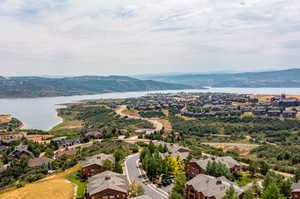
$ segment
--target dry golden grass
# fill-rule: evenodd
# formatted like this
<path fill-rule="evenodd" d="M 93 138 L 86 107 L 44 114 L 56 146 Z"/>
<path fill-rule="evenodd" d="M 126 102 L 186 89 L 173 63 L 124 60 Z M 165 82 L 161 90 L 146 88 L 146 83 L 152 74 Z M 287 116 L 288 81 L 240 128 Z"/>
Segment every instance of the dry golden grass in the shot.
<path fill-rule="evenodd" d="M 177 117 L 179 117 L 184 120 L 196 120 L 196 118 L 192 117 L 187 117 L 180 114 L 176 114 Z"/>
<path fill-rule="evenodd" d="M 125 115 L 136 117 L 140 117 L 140 116 L 137 111 L 133 110 L 130 110 L 126 109 L 121 112 Z"/>
<path fill-rule="evenodd" d="M 61 123 L 60 128 L 65 129 L 71 129 L 78 128 L 82 128 L 82 121 L 76 120 L 72 120 L 74 121 L 63 121 L 65 122 Z"/>
<path fill-rule="evenodd" d="M 152 119 L 155 120 L 161 123 L 163 126 L 166 132 L 171 132 L 172 130 L 172 126 L 169 120 L 165 119 L 156 118 Z"/>
<path fill-rule="evenodd" d="M 66 176 L 75 171 L 78 167 L 79 166 L 76 166 L 70 169 L 69 169 L 64 172 L 50 176 L 37 182 L 27 185 L 25 187 L 17 189 L 0 194 L 0 199 L 72 199 L 74 195 L 74 185 L 65 179 Z"/>
<path fill-rule="evenodd" d="M 0 115 L 0 123 L 6 123 L 10 121 L 11 121 L 11 116 L 9 115 Z"/>
<path fill-rule="evenodd" d="M 232 143 L 214 143 L 210 144 L 210 145 L 216 148 L 220 148 L 224 150 L 222 151 L 234 151 L 238 153 L 240 155 L 244 156 L 249 154 L 251 150 L 252 150 L 258 146 L 254 145 L 246 145 L 248 144 L 242 145 L 238 145 L 241 143 L 236 144 L 234 143 L 230 144 Z"/>
<path fill-rule="evenodd" d="M 162 111 L 164 115 L 168 117 L 169 115 L 169 110 L 167 109 L 163 109 Z"/>

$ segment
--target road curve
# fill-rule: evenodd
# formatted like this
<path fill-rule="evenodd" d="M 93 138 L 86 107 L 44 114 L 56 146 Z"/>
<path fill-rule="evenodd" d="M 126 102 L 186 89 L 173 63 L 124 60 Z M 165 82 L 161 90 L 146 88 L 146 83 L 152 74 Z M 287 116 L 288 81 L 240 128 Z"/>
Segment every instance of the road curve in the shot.
<path fill-rule="evenodd" d="M 139 154 L 135 154 L 127 157 L 125 161 L 125 168 L 127 177 L 130 183 L 136 182 L 142 185 L 145 191 L 145 195 L 151 196 L 154 199 L 168 199 L 168 193 L 167 193 L 162 190 L 157 188 L 152 184 L 147 184 L 147 185 L 143 183 L 144 178 L 139 178 L 139 175 L 140 177 L 142 171 L 138 168 Z"/>
<path fill-rule="evenodd" d="M 153 124 L 153 125 L 155 129 L 153 130 L 157 131 L 161 131 L 163 128 L 163 124 L 161 122 L 151 119 L 145 118 L 138 116 L 134 116 L 125 114 L 122 112 L 128 108 L 124 105 L 121 106 L 119 106 L 115 111 L 117 114 L 123 117 L 127 116 L 128 118 L 135 119 L 145 120 Z"/>

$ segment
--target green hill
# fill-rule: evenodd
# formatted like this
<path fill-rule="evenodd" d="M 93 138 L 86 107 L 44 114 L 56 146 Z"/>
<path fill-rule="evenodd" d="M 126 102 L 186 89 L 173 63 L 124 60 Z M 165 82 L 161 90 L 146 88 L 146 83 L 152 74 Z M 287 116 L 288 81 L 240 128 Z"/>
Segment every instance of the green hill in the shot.
<path fill-rule="evenodd" d="M 194 86 L 222 87 L 289 87 L 293 88 L 300 87 L 300 69 L 292 69 L 288 70 L 275 71 L 263 72 L 259 72 L 237 73 L 229 73 L 207 74 L 188 74 L 166 75 L 154 75 L 143 77 L 143 79 L 150 79 L 172 83 L 176 83 L 189 85 Z"/>
<path fill-rule="evenodd" d="M 161 82 L 149 80 L 141 80 L 129 77 L 123 76 L 81 76 L 79 77 L 51 78 L 37 77 L 12 77 L 6 78 L 0 77 L 0 98 L 36 97 L 63 96 L 94 94 L 113 92 L 138 91 L 163 90 L 182 89 L 188 89 L 193 87 L 179 84 Z"/>

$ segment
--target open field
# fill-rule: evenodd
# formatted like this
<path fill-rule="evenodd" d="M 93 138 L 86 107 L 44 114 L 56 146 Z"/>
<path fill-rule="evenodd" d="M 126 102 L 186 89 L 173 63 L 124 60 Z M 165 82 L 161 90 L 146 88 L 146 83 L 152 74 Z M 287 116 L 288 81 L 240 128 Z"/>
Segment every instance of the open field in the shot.
<path fill-rule="evenodd" d="M 155 120 L 161 123 L 163 126 L 166 132 L 168 132 L 172 131 L 172 126 L 169 120 L 166 119 L 154 118 L 151 120 Z"/>
<path fill-rule="evenodd" d="M 74 195 L 74 185 L 65 179 L 66 176 L 70 175 L 70 174 L 78 169 L 78 165 L 74 167 L 69 169 L 61 173 L 50 176 L 34 183 L 26 185 L 25 187 L 17 189 L 0 194 L 0 199 L 72 199 Z"/>
<path fill-rule="evenodd" d="M 64 121 L 63 123 L 59 124 L 59 128 L 62 129 L 71 129 L 78 128 L 82 128 L 82 122 L 78 120 L 73 120 L 75 121 Z"/>
<path fill-rule="evenodd" d="M 133 110 L 130 110 L 126 109 L 121 112 L 125 115 L 126 115 L 134 117 L 140 117 L 140 116 L 137 111 Z"/>
<path fill-rule="evenodd" d="M 259 146 L 260 145 L 253 144 L 235 143 L 202 143 L 205 144 L 212 146 L 216 148 L 220 148 L 224 150 L 225 151 L 235 151 L 241 155 L 247 155 L 249 154 L 251 150 Z"/>

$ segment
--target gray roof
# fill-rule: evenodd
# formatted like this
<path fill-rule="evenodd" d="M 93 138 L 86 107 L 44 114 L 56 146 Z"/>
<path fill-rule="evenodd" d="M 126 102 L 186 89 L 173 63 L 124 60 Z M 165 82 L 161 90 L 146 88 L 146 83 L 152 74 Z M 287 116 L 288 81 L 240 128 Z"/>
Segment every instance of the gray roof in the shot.
<path fill-rule="evenodd" d="M 239 195 L 244 191 L 234 183 L 230 181 L 224 177 L 218 177 L 218 178 L 206 175 L 200 174 L 195 177 L 186 183 L 189 185 L 193 187 L 197 192 L 202 193 L 207 197 L 213 197 L 213 196 L 217 199 L 222 199 L 226 192 L 226 190 L 232 187 L 234 188 L 236 193 Z"/>
<path fill-rule="evenodd" d="M 163 144 L 161 145 L 166 145 L 168 149 L 169 152 L 171 153 L 175 152 L 179 152 L 181 150 L 191 151 L 189 148 L 182 146 L 179 145 L 174 143 L 168 143 L 160 141 L 155 141 L 154 144 L 156 145 Z"/>
<path fill-rule="evenodd" d="M 7 147 L 3 145 L 0 145 L 0 152 L 1 152 L 5 150 L 6 150 Z"/>
<path fill-rule="evenodd" d="M 82 162 L 82 167 L 85 167 L 96 164 L 97 165 L 101 166 L 103 165 L 103 161 L 106 160 L 110 160 L 113 164 L 115 161 L 115 157 L 114 159 L 113 155 L 108 155 L 103 153 L 99 153 L 101 154 L 95 155 L 91 157 L 86 158 L 86 160 Z"/>
<path fill-rule="evenodd" d="M 241 165 L 236 160 L 229 156 L 227 156 L 225 157 L 208 158 L 204 159 L 193 159 L 189 162 L 194 162 L 203 169 L 205 170 L 206 169 L 209 162 L 213 162 L 213 161 L 224 164 L 228 169 L 230 169 L 237 165 Z"/>
<path fill-rule="evenodd" d="M 292 185 L 292 192 L 300 192 L 300 179 L 298 182 Z"/>
<path fill-rule="evenodd" d="M 153 199 L 153 198 L 147 195 L 143 195 L 141 196 L 130 198 L 133 199 Z"/>
<path fill-rule="evenodd" d="M 16 146 L 15 150 L 10 153 L 9 155 L 14 155 L 16 153 L 22 153 L 23 152 L 28 154 L 29 155 L 33 156 L 33 153 L 32 152 L 28 150 L 28 146 L 26 145 L 19 145 L 17 146 Z"/>
<path fill-rule="evenodd" d="M 110 189 L 125 193 L 127 193 L 128 187 L 128 183 L 126 179 L 126 176 L 124 175 L 109 171 L 106 171 L 89 178 L 87 188 L 87 192 L 89 195 L 93 195 L 97 193 L 101 192 L 107 189 Z"/>
<path fill-rule="evenodd" d="M 168 152 L 164 153 L 160 153 L 160 155 L 163 159 L 164 158 L 168 155 L 172 155 L 170 156 L 175 157 L 179 156 L 182 160 L 187 159 L 187 158 L 189 154 L 190 149 L 186 147 L 181 146 L 177 144 L 172 143 L 168 143 L 160 141 L 155 141 L 154 144 L 157 145 L 166 145 L 168 149 Z M 182 151 L 184 152 L 181 152 Z"/>

